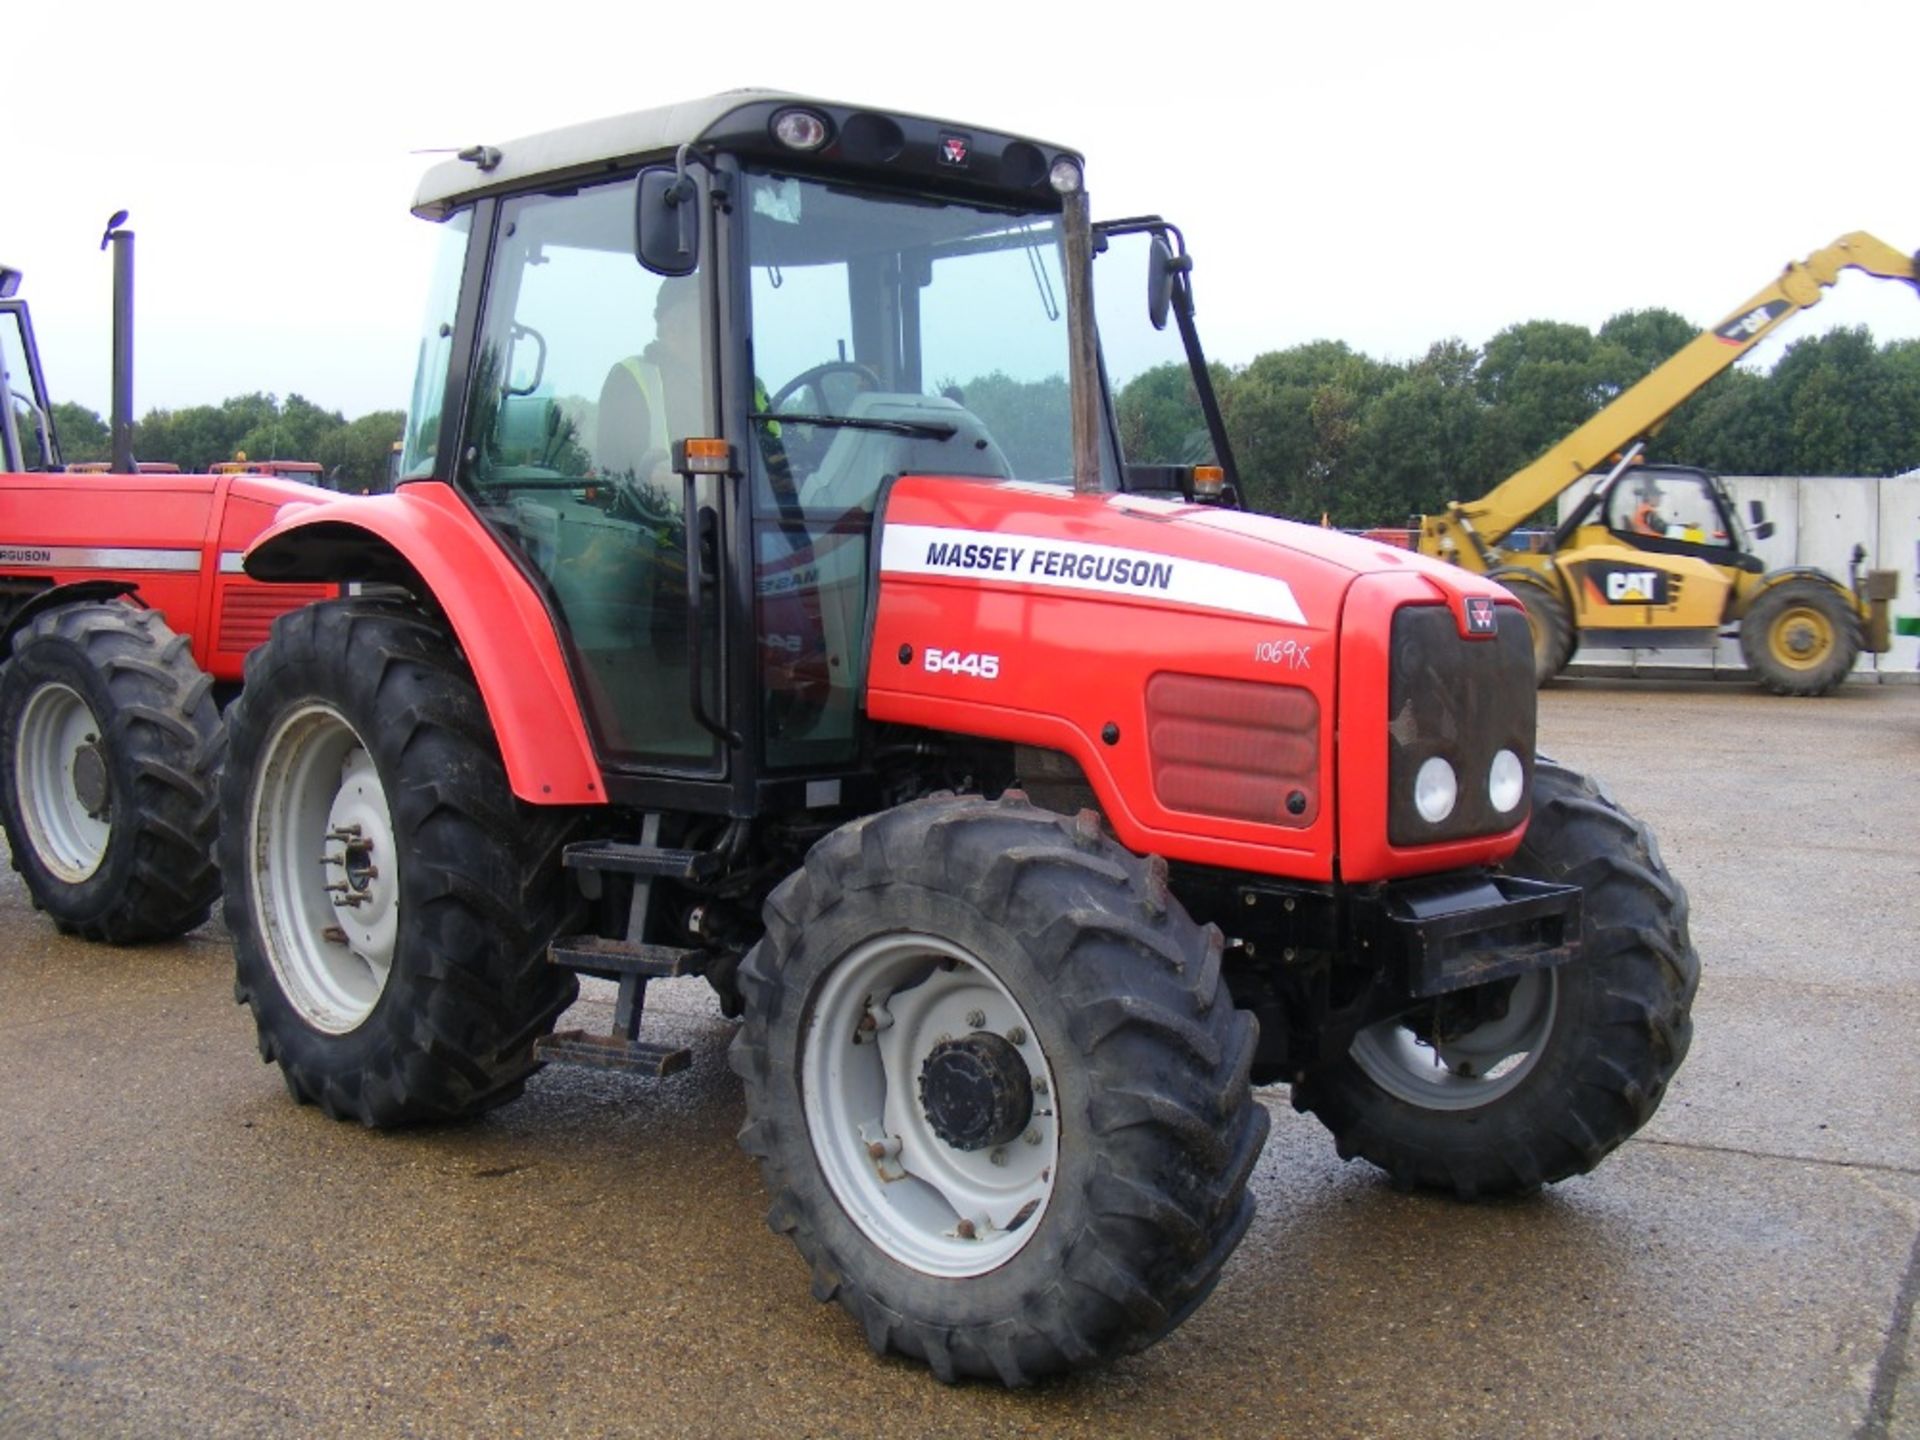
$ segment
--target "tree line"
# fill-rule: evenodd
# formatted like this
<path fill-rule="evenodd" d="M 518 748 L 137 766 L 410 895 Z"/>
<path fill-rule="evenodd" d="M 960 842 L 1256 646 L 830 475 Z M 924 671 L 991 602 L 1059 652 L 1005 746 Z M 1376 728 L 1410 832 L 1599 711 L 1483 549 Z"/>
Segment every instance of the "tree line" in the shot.
<path fill-rule="evenodd" d="M 1213 365 L 1211 374 L 1248 504 L 1262 511 L 1350 526 L 1391 525 L 1483 493 L 1539 455 L 1696 336 L 1699 328 L 1669 310 L 1617 313 L 1597 330 L 1543 319 L 1510 326 L 1478 348 L 1449 338 L 1407 363 L 1376 360 L 1338 341 L 1322 340 L 1261 354 L 1244 366 Z M 1730 368 L 1679 408 L 1648 446 L 1647 458 L 1738 474 L 1889 475 L 1920 467 L 1920 340 L 1877 344 L 1863 327 L 1795 341 L 1770 372 Z M 151 411 L 135 425 L 135 456 L 200 471 L 237 455 L 317 461 L 336 489 L 379 489 L 405 420 L 400 411 L 378 411 L 351 421 L 304 399 L 255 393 L 211 405 Z M 1212 453 L 1186 367 L 1169 364 L 1139 374 L 1121 389 L 1115 404 L 1129 459 L 1204 462 Z M 997 373 L 971 382 L 966 399 L 1008 449 L 1053 448 L 1064 379 L 1022 384 Z M 53 407 L 66 460 L 110 459 L 109 428 L 97 413 L 70 402 Z"/>
<path fill-rule="evenodd" d="M 1506 328 L 1478 349 L 1453 338 L 1435 344 L 1420 358 L 1404 363 L 1379 362 L 1337 341 L 1318 341 L 1260 355 L 1244 367 L 1213 366 L 1210 371 L 1247 502 L 1258 510 L 1349 526 L 1391 525 L 1484 493 L 1557 442 L 1696 336 L 1699 328 L 1669 310 L 1618 313 L 1594 332 L 1575 324 L 1535 320 Z M 1646 458 L 1736 474 L 1887 476 L 1920 467 L 1920 340 L 1876 345 L 1866 329 L 1856 327 L 1794 342 L 1770 372 L 1730 368 L 1681 406 L 1648 445 Z M 1131 459 L 1199 462 L 1212 454 L 1185 366 L 1170 364 L 1137 376 L 1121 390 L 1116 403 L 1125 447 Z"/>
<path fill-rule="evenodd" d="M 360 492 L 384 487 L 391 446 L 401 438 L 405 418 L 401 411 L 376 411 L 349 422 L 342 412 L 325 410 L 295 393 L 282 400 L 270 394 L 256 393 L 227 399 L 220 404 L 151 411 L 134 425 L 133 450 L 138 461 L 175 463 L 188 472 L 204 472 L 214 464 L 235 459 L 242 454 L 256 462 L 275 458 L 320 463 L 330 488 Z M 111 429 L 98 413 L 70 401 L 53 406 L 53 421 L 67 463 L 111 460 Z"/>

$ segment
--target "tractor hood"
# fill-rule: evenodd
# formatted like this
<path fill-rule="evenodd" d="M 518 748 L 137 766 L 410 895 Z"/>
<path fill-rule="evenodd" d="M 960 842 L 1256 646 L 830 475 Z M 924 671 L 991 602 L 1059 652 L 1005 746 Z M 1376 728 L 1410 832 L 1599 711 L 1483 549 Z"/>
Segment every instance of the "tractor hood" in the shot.
<path fill-rule="evenodd" d="M 1055 485 L 910 478 L 895 484 L 886 501 L 880 567 L 884 575 L 944 577 L 1000 588 L 1068 591 L 1184 610 L 1208 611 L 1272 622 L 1291 629 L 1332 633 L 1351 584 L 1362 575 L 1392 575 L 1411 580 L 1426 603 L 1446 603 L 1459 614 L 1467 595 L 1506 598 L 1501 587 L 1454 566 L 1375 541 L 1272 517 L 1135 495 L 1077 496 Z"/>

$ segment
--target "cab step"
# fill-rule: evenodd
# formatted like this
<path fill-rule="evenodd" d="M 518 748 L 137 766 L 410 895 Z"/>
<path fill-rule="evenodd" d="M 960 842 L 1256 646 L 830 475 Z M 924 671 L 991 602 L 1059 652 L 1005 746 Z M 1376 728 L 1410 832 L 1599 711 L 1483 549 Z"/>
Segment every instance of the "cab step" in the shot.
<path fill-rule="evenodd" d="M 641 877 L 664 878 L 696 882 L 709 880 L 720 874 L 727 862 L 720 852 L 678 849 L 616 841 L 596 840 L 570 844 L 562 851 L 565 868 Z"/>
<path fill-rule="evenodd" d="M 663 1077 L 689 1068 L 692 1061 L 692 1049 L 626 1038 L 616 1034 L 600 1035 L 577 1030 L 549 1034 L 535 1042 L 534 1058 L 549 1063 L 563 1063 L 658 1077 Z"/>
<path fill-rule="evenodd" d="M 696 973 L 703 967 L 703 951 L 584 935 L 556 938 L 549 948 L 549 963 L 600 978 L 617 980 L 629 975 L 651 979 L 674 978 Z"/>

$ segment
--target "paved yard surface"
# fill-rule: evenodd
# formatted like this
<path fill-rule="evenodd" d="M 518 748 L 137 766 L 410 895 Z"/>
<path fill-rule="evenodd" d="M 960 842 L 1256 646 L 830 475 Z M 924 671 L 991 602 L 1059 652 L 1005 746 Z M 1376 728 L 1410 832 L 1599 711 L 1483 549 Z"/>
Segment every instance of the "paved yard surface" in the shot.
<path fill-rule="evenodd" d="M 548 1070 L 506 1111 L 460 1128 L 382 1136 L 291 1103 L 231 998 L 228 948 L 217 926 L 172 945 L 120 952 L 56 936 L 8 875 L 0 914 L 0 1435 L 420 1435 L 1387 1436 L 1920 1436 L 1920 1361 L 1913 1317 L 1920 1267 L 1920 686 L 1855 687 L 1824 701 L 1785 701 L 1737 685 L 1575 680 L 1543 696 L 1542 748 L 1608 778 L 1621 802 L 1656 824 L 1670 866 L 1689 888 L 1704 971 L 1692 1053 L 1654 1123 L 1595 1172 L 1528 1202 L 1479 1207 L 1395 1194 L 1272 1091 L 1273 1137 L 1255 1175 L 1261 1213 L 1211 1301 L 1168 1341 L 1109 1370 L 1010 1395 L 980 1384 L 943 1388 L 916 1366 L 874 1359 L 841 1311 L 813 1303 L 799 1258 L 765 1227 L 759 1181 L 734 1143 L 741 1089 L 723 1062 L 730 1031 L 697 981 L 655 986 L 654 1011 L 696 1049 L 693 1071 L 656 1084 Z"/>

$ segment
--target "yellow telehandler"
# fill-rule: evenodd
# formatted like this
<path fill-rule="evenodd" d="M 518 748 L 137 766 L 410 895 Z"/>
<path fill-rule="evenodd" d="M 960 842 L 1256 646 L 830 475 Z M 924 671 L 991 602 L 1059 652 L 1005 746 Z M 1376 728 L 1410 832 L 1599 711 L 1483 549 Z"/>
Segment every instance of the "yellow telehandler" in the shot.
<path fill-rule="evenodd" d="M 1449 502 L 1446 512 L 1422 518 L 1417 548 L 1497 579 L 1522 601 L 1530 618 L 1539 683 L 1561 672 L 1580 642 L 1627 646 L 1709 644 L 1728 627 L 1737 626 L 1743 655 L 1762 685 L 1778 694 L 1821 695 L 1841 684 L 1862 649 L 1879 654 L 1890 647 L 1889 606 L 1897 591 L 1897 571 L 1863 569 L 1865 548 L 1856 546 L 1846 585 L 1815 567 L 1768 569 L 1749 549 L 1735 506 L 1717 477 L 1698 468 L 1640 463 L 1645 443 L 1681 404 L 1789 318 L 1817 303 L 1846 267 L 1920 286 L 1920 259 L 1857 231 L 1795 264 L 1711 329 L 1701 334 L 1545 453 L 1479 499 Z M 1600 479 L 1553 533 L 1550 550 L 1536 553 L 1502 548 L 1514 529 L 1569 488 L 1598 472 Z M 1759 501 L 1748 513 L 1756 540 L 1773 533 Z"/>

